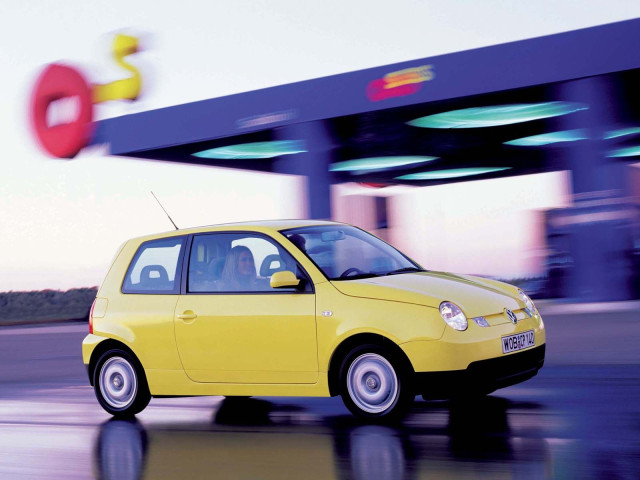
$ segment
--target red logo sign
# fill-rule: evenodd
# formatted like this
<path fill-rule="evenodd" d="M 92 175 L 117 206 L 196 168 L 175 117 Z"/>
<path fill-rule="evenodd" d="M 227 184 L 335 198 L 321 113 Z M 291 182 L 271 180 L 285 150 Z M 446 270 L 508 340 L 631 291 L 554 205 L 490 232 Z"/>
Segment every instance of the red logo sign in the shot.
<path fill-rule="evenodd" d="M 72 158 L 91 142 L 93 134 L 93 104 L 120 99 L 134 100 L 139 96 L 141 89 L 141 76 L 137 69 L 125 61 L 125 57 L 138 51 L 138 38 L 127 35 L 117 34 L 112 45 L 112 54 L 116 62 L 123 68 L 129 71 L 128 77 L 105 84 L 90 85 L 84 76 L 76 69 L 70 66 L 55 63 L 46 66 L 35 83 L 30 102 L 30 120 L 32 129 L 38 142 L 47 153 L 57 158 Z M 58 103 L 73 107 L 70 117 L 56 123 L 50 120 L 51 112 Z"/>
<path fill-rule="evenodd" d="M 53 156 L 60 158 L 71 158 L 78 154 L 80 150 L 88 144 L 92 136 L 93 106 L 91 88 L 82 74 L 77 70 L 71 67 L 59 64 L 51 64 L 46 67 L 37 80 L 32 95 L 30 104 L 31 122 L 35 135 L 43 149 Z M 78 106 L 75 120 L 55 125 L 49 125 L 47 118 L 47 111 L 53 103 L 62 99 L 75 97 Z"/>

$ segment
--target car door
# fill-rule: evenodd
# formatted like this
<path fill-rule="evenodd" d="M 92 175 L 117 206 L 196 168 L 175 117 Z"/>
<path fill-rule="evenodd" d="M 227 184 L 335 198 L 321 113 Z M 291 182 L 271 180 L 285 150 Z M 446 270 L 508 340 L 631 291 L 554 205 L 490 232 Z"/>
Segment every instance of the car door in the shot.
<path fill-rule="evenodd" d="M 226 232 L 194 235 L 191 240 L 189 254 L 185 260 L 187 276 L 175 312 L 175 336 L 182 364 L 188 376 L 195 382 L 253 383 L 316 383 L 318 376 L 315 307 L 315 295 L 309 277 L 288 252 L 272 238 L 262 234 L 246 232 L 232 233 Z M 300 288 L 272 289 L 269 284 L 270 275 L 279 270 L 293 270 L 302 283 Z"/>
<path fill-rule="evenodd" d="M 109 331 L 126 340 L 135 348 L 135 352 L 145 368 L 161 370 L 179 368 L 180 363 L 174 340 L 174 315 L 180 292 L 184 250 L 187 242 L 187 235 L 149 240 L 140 244 L 130 263 L 121 286 L 108 282 L 104 295 L 108 296 L 107 321 Z M 132 255 L 131 246 L 126 246 L 127 251 Z"/>

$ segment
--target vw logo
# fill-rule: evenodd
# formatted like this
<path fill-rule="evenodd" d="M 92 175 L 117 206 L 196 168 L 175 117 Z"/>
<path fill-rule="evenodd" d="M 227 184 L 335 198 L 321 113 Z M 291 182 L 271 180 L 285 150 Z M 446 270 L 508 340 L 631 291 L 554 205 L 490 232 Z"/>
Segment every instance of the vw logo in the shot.
<path fill-rule="evenodd" d="M 517 324 L 517 318 L 514 312 L 513 312 L 509 309 L 505 309 L 505 312 L 510 321 L 514 324 Z"/>

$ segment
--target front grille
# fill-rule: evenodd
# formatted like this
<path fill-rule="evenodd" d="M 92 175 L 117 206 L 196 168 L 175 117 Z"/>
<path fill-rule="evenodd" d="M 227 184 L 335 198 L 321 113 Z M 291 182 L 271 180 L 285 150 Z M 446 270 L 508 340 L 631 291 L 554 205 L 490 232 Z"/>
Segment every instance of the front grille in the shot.
<path fill-rule="evenodd" d="M 499 325 L 506 323 L 511 323 L 504 311 L 501 312 L 496 313 L 489 315 L 484 315 L 485 318 L 491 326 Z M 516 316 L 517 320 L 521 321 L 531 317 L 525 309 L 518 309 L 516 310 L 512 310 Z"/>

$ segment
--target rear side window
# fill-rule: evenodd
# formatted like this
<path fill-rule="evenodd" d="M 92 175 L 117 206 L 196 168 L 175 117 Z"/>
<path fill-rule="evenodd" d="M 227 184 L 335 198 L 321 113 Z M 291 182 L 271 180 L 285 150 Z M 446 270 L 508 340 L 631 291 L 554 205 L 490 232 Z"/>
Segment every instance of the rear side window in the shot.
<path fill-rule="evenodd" d="M 184 237 L 173 237 L 169 238 L 149 241 L 141 244 L 130 265 L 124 280 L 122 289 L 122 293 L 165 294 L 178 294 L 180 290 L 180 266 L 184 243 Z"/>

